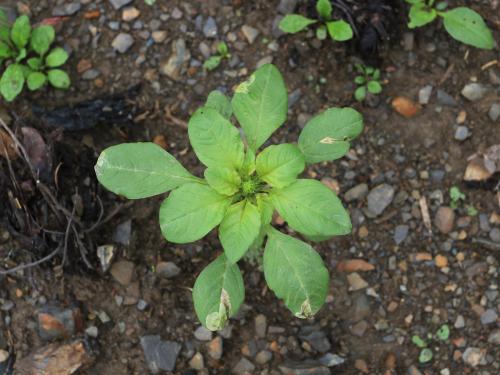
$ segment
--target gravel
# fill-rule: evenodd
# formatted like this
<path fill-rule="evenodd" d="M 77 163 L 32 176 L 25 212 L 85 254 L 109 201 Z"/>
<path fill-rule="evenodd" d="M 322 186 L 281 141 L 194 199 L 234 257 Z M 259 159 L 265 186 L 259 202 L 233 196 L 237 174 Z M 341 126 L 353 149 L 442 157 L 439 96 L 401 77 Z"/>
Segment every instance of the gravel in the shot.
<path fill-rule="evenodd" d="M 461 92 L 462 95 L 466 98 L 471 101 L 477 101 L 481 99 L 485 96 L 488 91 L 487 87 L 479 83 L 469 83 L 464 86 Z"/>
<path fill-rule="evenodd" d="M 140 340 L 144 353 L 147 364 L 151 372 L 155 374 L 159 373 L 162 370 L 172 372 L 175 367 L 177 358 L 181 349 L 181 345 L 172 341 L 162 341 L 159 335 L 152 335 L 150 336 L 143 336 Z"/>
<path fill-rule="evenodd" d="M 382 214 L 385 209 L 389 206 L 394 198 L 395 190 L 393 186 L 386 184 L 381 184 L 371 190 L 369 194 L 367 199 L 368 203 L 368 209 L 369 213 L 373 216 L 378 216 Z"/>
<path fill-rule="evenodd" d="M 120 53 L 125 53 L 133 46 L 134 42 L 134 38 L 130 34 L 126 33 L 121 33 L 116 36 L 112 42 L 112 46 L 114 50 L 118 51 Z"/>

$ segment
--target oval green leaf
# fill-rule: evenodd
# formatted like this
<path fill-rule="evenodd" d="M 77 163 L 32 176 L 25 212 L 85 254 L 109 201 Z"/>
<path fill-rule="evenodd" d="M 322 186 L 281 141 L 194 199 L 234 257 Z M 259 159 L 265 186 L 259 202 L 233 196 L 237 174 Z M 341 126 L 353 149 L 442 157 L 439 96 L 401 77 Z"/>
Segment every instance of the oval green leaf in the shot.
<path fill-rule="evenodd" d="M 67 89 L 71 86 L 71 81 L 68 75 L 65 71 L 58 69 L 52 69 L 47 72 L 49 83 L 56 88 L 63 89 Z"/>
<path fill-rule="evenodd" d="M 332 10 L 332 6 L 330 2 L 330 0 L 318 0 L 316 4 L 316 9 L 318 13 L 323 19 L 327 21 L 331 18 Z"/>
<path fill-rule="evenodd" d="M 27 15 L 23 15 L 18 17 L 14 23 L 10 32 L 10 36 L 12 41 L 18 49 L 24 48 L 27 44 L 30 37 L 31 31 L 31 27 L 29 19 Z"/>
<path fill-rule="evenodd" d="M 229 205 L 231 204 L 231 199 L 218 193 L 208 185 L 196 183 L 183 185 L 171 192 L 169 196 L 165 199 L 160 208 L 160 225 L 162 233 L 168 241 L 176 243 L 186 243 L 193 242 L 202 238 L 221 222 Z"/>
<path fill-rule="evenodd" d="M 273 189 L 270 194 L 271 200 L 274 206 L 291 228 L 305 235 L 313 237 L 318 236 L 322 238 L 326 236 L 344 235 L 351 233 L 352 227 L 349 215 L 334 192 L 317 180 L 305 179 L 300 179 L 292 184 L 282 189 Z"/>
<path fill-rule="evenodd" d="M 220 255 L 217 259 L 212 262 L 200 273 L 195 282 L 193 289 L 193 300 L 196 313 L 203 326 L 212 331 L 220 330 L 224 328 L 229 318 L 237 313 L 244 299 L 245 294 L 243 280 L 241 273 L 237 265 L 230 262 L 224 255 Z"/>
<path fill-rule="evenodd" d="M 107 148 L 100 154 L 95 167 L 96 176 L 99 181 L 106 189 L 130 199 L 137 199 L 149 197 L 166 192 L 187 183 L 202 181 L 189 173 L 174 157 L 159 146 L 153 143 L 125 143 Z"/>
<path fill-rule="evenodd" d="M 0 58 L 7 58 L 11 57 L 13 53 L 11 49 L 7 43 L 2 41 L 0 41 Z"/>
<path fill-rule="evenodd" d="M 236 90 L 232 100 L 232 105 L 234 113 L 236 117 L 243 129 L 250 148 L 255 151 L 268 139 L 275 130 L 283 124 L 286 119 L 288 107 L 288 97 L 284 81 L 278 69 L 273 64 L 265 64 L 254 72 L 247 81 L 240 84 Z"/>
<path fill-rule="evenodd" d="M 228 98 L 224 94 L 217 90 L 214 90 L 209 93 L 205 105 L 205 107 L 211 108 L 216 110 L 225 118 L 229 120 L 232 114 L 232 109 L 231 104 Z"/>
<path fill-rule="evenodd" d="M 263 150 L 257 157 L 256 162 L 256 169 L 257 173 L 262 180 L 274 187 L 279 188 L 287 186 L 296 180 L 298 175 L 305 169 L 305 157 L 296 145 L 288 144 L 281 144 L 279 145 L 272 145 Z"/>
<path fill-rule="evenodd" d="M 62 65 L 66 62 L 69 56 L 67 52 L 62 48 L 59 47 L 52 50 L 46 58 L 46 63 L 48 67 L 52 67 L 52 68 L 61 66 Z"/>
<path fill-rule="evenodd" d="M 289 14 L 284 17 L 279 23 L 279 27 L 283 32 L 287 33 L 291 33 L 293 34 L 301 31 L 307 28 L 308 26 L 317 22 L 316 20 L 310 19 L 300 15 L 296 14 Z"/>
<path fill-rule="evenodd" d="M 368 92 L 372 93 L 373 94 L 377 94 L 381 93 L 382 89 L 382 88 L 381 84 L 377 81 L 369 81 L 367 85 Z"/>
<path fill-rule="evenodd" d="M 40 69 L 42 66 L 42 61 L 40 58 L 36 57 L 32 57 L 27 60 L 27 65 L 28 65 L 30 69 L 35 70 L 35 71 Z"/>
<path fill-rule="evenodd" d="M 278 298 L 282 299 L 295 316 L 299 318 L 310 318 L 319 310 L 324 303 L 328 292 L 329 275 L 319 254 L 308 244 L 270 228 L 268 232 L 268 240 L 265 248 L 263 261 L 265 278 L 268 285 Z"/>
<path fill-rule="evenodd" d="M 52 25 L 42 25 L 33 29 L 33 30 L 30 42 L 31 48 L 40 55 L 43 56 L 49 49 L 55 38 L 55 31 Z"/>
<path fill-rule="evenodd" d="M 461 42 L 478 48 L 487 49 L 492 49 L 494 46 L 494 40 L 491 32 L 481 16 L 476 12 L 471 9 L 464 7 L 458 7 L 446 12 L 440 13 L 444 20 L 444 26 L 448 33 L 455 39 Z"/>
<path fill-rule="evenodd" d="M 18 64 L 10 64 L 4 72 L 0 80 L 0 92 L 6 101 L 10 102 L 14 100 L 21 92 L 24 86 L 25 78 L 23 71 L 23 67 Z"/>
<path fill-rule="evenodd" d="M 327 28 L 330 36 L 333 40 L 340 41 L 346 41 L 352 39 L 353 33 L 351 26 L 346 22 L 342 20 L 334 21 L 327 22 Z"/>
<path fill-rule="evenodd" d="M 360 102 L 364 101 L 366 97 L 366 93 L 367 91 L 366 86 L 360 86 L 362 87 L 358 87 L 355 91 L 354 96 L 357 101 Z"/>
<path fill-rule="evenodd" d="M 47 78 L 43 73 L 39 72 L 33 72 L 28 75 L 27 80 L 27 85 L 29 89 L 29 90 L 34 91 L 40 89 L 46 82 Z"/>
<path fill-rule="evenodd" d="M 219 168 L 223 167 L 237 169 L 242 165 L 244 157 L 244 147 L 238 130 L 225 118 L 215 109 L 211 108 L 203 107 L 196 111 L 189 121 L 188 129 L 188 133 L 191 144 L 199 160 L 208 167 L 215 167 Z"/>
<path fill-rule="evenodd" d="M 220 194 L 230 196 L 234 195 L 239 189 L 241 183 L 241 179 L 238 173 L 234 169 L 226 168 L 222 168 L 208 167 L 204 172 L 204 176 L 210 186 Z"/>
<path fill-rule="evenodd" d="M 424 2 L 420 2 L 412 5 L 410 9 L 409 16 L 410 21 L 407 26 L 411 29 L 423 26 L 433 21 L 437 17 L 437 13 L 435 9 L 428 7 Z"/>
<path fill-rule="evenodd" d="M 315 163 L 323 161 L 334 160 L 343 156 L 349 149 L 351 140 L 358 136 L 363 131 L 363 119 L 361 114 L 355 110 L 350 108 L 331 108 L 314 117 L 306 124 L 299 137 L 298 144 L 308 163 Z"/>
<path fill-rule="evenodd" d="M 245 200 L 232 205 L 228 208 L 219 228 L 219 238 L 224 249 L 225 255 L 232 263 L 236 263 L 246 252 L 258 236 L 261 224 L 260 217 L 260 213 L 256 206 Z"/>

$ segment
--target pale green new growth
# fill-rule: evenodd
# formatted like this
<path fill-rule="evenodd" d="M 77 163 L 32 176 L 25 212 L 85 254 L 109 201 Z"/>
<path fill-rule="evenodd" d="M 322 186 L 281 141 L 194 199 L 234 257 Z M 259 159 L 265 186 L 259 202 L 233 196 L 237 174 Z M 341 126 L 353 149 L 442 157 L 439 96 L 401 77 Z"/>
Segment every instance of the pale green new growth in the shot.
<path fill-rule="evenodd" d="M 351 233 L 351 223 L 347 212 L 333 191 L 317 180 L 297 179 L 309 163 L 338 159 L 348 151 L 351 140 L 362 132 L 362 119 L 360 113 L 348 108 L 331 108 L 309 121 L 300 135 L 298 145 L 289 143 L 267 146 L 259 153 L 260 149 L 276 129 L 284 123 L 288 108 L 286 87 L 281 75 L 274 65 L 264 65 L 251 75 L 247 81 L 239 85 L 231 101 L 219 92 L 211 92 L 205 105 L 194 113 L 189 122 L 188 135 L 194 152 L 206 167 L 203 180 L 190 174 L 166 151 L 153 143 L 134 143 L 112 146 L 101 153 L 95 168 L 98 179 L 109 190 L 133 199 L 142 198 L 173 190 L 161 205 L 159 219 L 162 233 L 169 242 L 184 243 L 199 240 L 219 225 L 218 234 L 224 253 L 206 267 L 196 280 L 193 290 L 193 297 L 196 313 L 201 323 L 210 330 L 222 329 L 229 318 L 237 312 L 244 298 L 243 279 L 236 263 L 242 258 L 261 259 L 262 244 L 267 240 L 263 257 L 265 278 L 269 286 L 298 318 L 310 318 L 319 310 L 326 298 L 329 276 L 320 256 L 306 243 L 271 228 L 273 213 L 277 210 L 291 228 L 314 241 L 325 240 L 333 236 Z M 233 113 L 243 129 L 245 144 L 239 131 L 232 122 Z M 322 11 L 325 15 L 328 9 L 323 2 Z"/>

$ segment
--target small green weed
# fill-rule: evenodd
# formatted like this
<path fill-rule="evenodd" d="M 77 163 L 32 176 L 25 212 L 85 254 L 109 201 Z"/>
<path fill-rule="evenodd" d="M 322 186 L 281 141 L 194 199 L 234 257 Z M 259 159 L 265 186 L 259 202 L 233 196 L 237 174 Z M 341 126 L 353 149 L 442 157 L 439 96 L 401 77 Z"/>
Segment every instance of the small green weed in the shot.
<path fill-rule="evenodd" d="M 358 73 L 354 80 L 358 86 L 355 91 L 354 94 L 355 99 L 359 102 L 361 102 L 365 100 L 368 93 L 376 95 L 380 94 L 382 91 L 382 86 L 380 82 L 380 70 L 372 67 L 367 67 L 361 64 L 356 64 L 355 68 Z"/>
<path fill-rule="evenodd" d="M 224 58 L 230 58 L 231 55 L 230 55 L 227 44 L 225 42 L 221 42 L 217 45 L 217 49 L 218 55 L 214 55 L 209 58 L 204 62 L 203 67 L 208 70 L 212 70 L 216 69 Z"/>

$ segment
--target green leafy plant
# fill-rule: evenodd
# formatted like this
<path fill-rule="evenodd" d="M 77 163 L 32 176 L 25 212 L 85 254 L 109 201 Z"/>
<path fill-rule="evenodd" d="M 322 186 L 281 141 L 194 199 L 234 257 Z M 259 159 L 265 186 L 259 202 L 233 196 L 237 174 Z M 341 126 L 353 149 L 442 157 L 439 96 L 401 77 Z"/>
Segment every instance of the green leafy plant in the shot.
<path fill-rule="evenodd" d="M 353 33 L 351 26 L 345 20 L 333 20 L 332 17 L 333 9 L 330 0 L 318 0 L 316 3 L 316 10 L 321 19 L 317 20 L 308 18 L 298 14 L 291 14 L 287 15 L 279 22 L 279 27 L 282 31 L 293 34 L 304 30 L 314 24 L 320 23 L 316 30 L 316 37 L 321 40 L 325 40 L 328 34 L 332 40 L 339 41 L 346 41 L 352 39 Z"/>
<path fill-rule="evenodd" d="M 217 49 L 218 55 L 214 55 L 210 57 L 204 62 L 203 67 L 208 70 L 212 70 L 216 69 L 224 58 L 230 58 L 230 56 L 227 44 L 225 42 L 221 42 L 217 45 Z"/>
<path fill-rule="evenodd" d="M 33 91 L 41 89 L 47 82 L 56 88 L 67 89 L 70 85 L 70 79 L 67 73 L 59 69 L 68 59 L 68 53 L 62 48 L 50 49 L 55 37 L 55 32 L 53 27 L 49 25 L 42 25 L 32 28 L 28 17 L 24 15 L 17 18 L 11 28 L 5 13 L 0 8 L 0 65 L 6 66 L 0 81 L 0 92 L 6 101 L 13 101 L 21 92 L 26 82 L 29 90 Z"/>
<path fill-rule="evenodd" d="M 189 243 L 200 239 L 218 226 L 218 235 L 224 251 L 200 273 L 193 288 L 194 307 L 200 322 L 210 330 L 222 329 L 229 318 L 237 312 L 244 298 L 243 280 L 237 263 L 251 248 L 260 250 L 267 239 L 263 253 L 263 270 L 268 285 L 297 318 L 308 318 L 314 315 L 324 303 L 328 290 L 329 274 L 319 254 L 307 243 L 283 233 L 271 226 L 273 214 L 276 210 L 292 229 L 312 241 L 322 241 L 337 235 L 349 234 L 352 228 L 349 215 L 334 192 L 317 180 L 298 178 L 308 164 L 338 159 L 348 152 L 351 140 L 361 133 L 363 126 L 362 115 L 350 108 L 330 108 L 314 117 L 305 125 L 296 144 L 287 143 L 268 146 L 258 152 L 269 138 L 286 120 L 288 95 L 283 78 L 275 65 L 266 64 L 254 72 L 249 79 L 238 86 L 231 100 L 218 91 L 211 92 L 204 106 L 198 109 L 189 120 L 188 129 L 189 140 L 198 159 L 206 166 L 203 179 L 192 175 L 170 154 L 154 143 L 129 143 L 109 147 L 101 153 L 95 167 L 97 178 L 108 190 L 131 199 L 140 199 L 173 190 L 161 205 L 159 216 L 161 231 L 167 240 L 174 243 Z M 233 114 L 241 126 L 244 135 L 231 123 Z"/>
<path fill-rule="evenodd" d="M 453 209 L 458 209 L 461 205 L 466 203 L 466 197 L 464 193 L 456 186 L 452 186 L 449 191 L 450 201 L 450 207 Z M 467 213 L 467 215 L 472 216 L 476 216 L 478 213 L 477 209 L 472 205 L 470 204 L 466 204 L 465 209 Z"/>
<path fill-rule="evenodd" d="M 412 336 L 412 343 L 417 346 L 420 350 L 419 357 L 419 363 L 426 363 L 432 360 L 433 356 L 432 350 L 428 347 L 429 345 L 428 341 L 437 340 L 446 342 L 449 338 L 450 332 L 449 326 L 447 324 L 443 324 L 436 332 L 434 335 L 428 332 L 427 340 L 423 339 L 417 335 Z"/>
<path fill-rule="evenodd" d="M 372 67 L 367 67 L 361 64 L 356 64 L 355 68 L 358 74 L 355 78 L 354 81 L 358 87 L 355 89 L 354 96 L 357 101 L 361 102 L 365 100 L 368 93 L 375 95 L 380 94 L 382 90 L 382 86 L 380 82 L 380 70 Z"/>
<path fill-rule="evenodd" d="M 408 27 L 412 29 L 423 26 L 433 21 L 438 17 L 442 18 L 445 29 L 453 38 L 463 43 L 482 49 L 492 49 L 494 46 L 494 40 L 491 32 L 481 16 L 473 10 L 466 7 L 458 7 L 450 10 L 446 10 L 448 5 L 445 1 L 440 2 L 435 5 L 435 0 L 405 0 L 411 5 L 409 13 L 409 20 Z"/>

